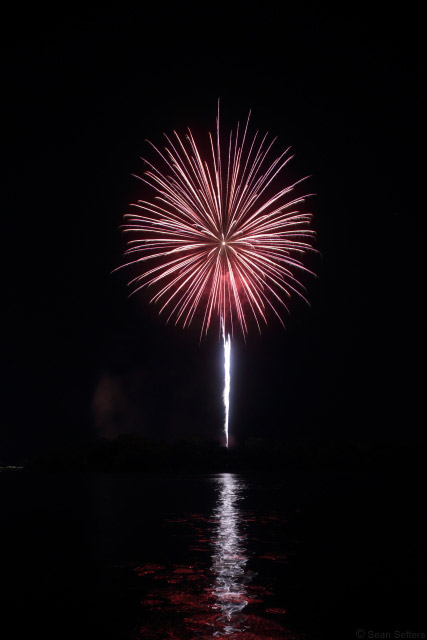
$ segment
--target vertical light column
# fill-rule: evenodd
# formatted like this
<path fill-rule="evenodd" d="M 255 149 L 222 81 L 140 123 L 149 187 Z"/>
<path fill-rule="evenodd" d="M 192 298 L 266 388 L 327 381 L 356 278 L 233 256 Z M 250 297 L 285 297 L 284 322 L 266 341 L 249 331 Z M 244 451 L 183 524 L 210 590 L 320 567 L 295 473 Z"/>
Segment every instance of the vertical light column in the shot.
<path fill-rule="evenodd" d="M 223 332 L 224 354 L 224 388 L 223 397 L 225 412 L 224 429 L 225 435 L 226 447 L 228 448 L 229 439 L 228 435 L 229 419 L 230 390 L 230 376 L 231 354 L 231 339 L 229 333 L 226 339 L 224 324 L 223 325 Z"/>

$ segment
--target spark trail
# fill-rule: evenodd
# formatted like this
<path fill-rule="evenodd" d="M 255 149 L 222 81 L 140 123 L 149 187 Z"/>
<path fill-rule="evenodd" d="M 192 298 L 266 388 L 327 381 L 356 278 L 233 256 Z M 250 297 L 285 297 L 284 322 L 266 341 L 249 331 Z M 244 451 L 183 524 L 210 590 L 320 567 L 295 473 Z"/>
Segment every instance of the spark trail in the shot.
<path fill-rule="evenodd" d="M 224 322 L 222 325 L 223 333 L 224 357 L 224 386 L 223 397 L 225 412 L 224 429 L 226 446 L 228 449 L 229 437 L 228 433 L 229 421 L 230 392 L 231 377 L 230 373 L 231 359 L 231 341 L 229 333 L 226 339 Z"/>

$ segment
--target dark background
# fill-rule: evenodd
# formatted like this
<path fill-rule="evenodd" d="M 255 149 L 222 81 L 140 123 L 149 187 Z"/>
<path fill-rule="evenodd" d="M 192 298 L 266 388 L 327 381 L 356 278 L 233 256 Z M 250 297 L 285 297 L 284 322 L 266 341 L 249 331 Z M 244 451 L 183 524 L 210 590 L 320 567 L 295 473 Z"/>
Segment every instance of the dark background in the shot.
<path fill-rule="evenodd" d="M 147 193 L 131 174 L 143 172 L 140 156 L 147 152 L 146 138 L 161 145 L 162 133 L 191 126 L 198 138 L 214 128 L 218 97 L 227 130 L 253 110 L 253 127 L 278 136 L 281 149 L 291 145 L 295 154 L 288 177 L 313 176 L 305 185 L 318 195 L 310 201 L 320 256 L 310 256 L 308 264 L 320 277 L 306 279 L 311 309 L 294 297 L 284 331 L 274 319 L 260 337 L 253 331 L 245 345 L 239 337 L 233 345 L 231 430 L 236 441 L 263 434 L 288 439 L 425 441 L 421 410 L 421 332 L 424 196 L 424 37 L 422 20 L 410 3 L 395 11 L 388 5 L 357 4 L 333 10 L 323 5 L 265 4 L 237 6 L 204 5 L 117 7 L 94 10 L 9 10 L 3 20 L 1 69 L 2 191 L 2 409 L 0 439 L 0 463 L 18 463 L 37 453 L 82 442 L 100 435 L 111 437 L 130 431 L 151 437 L 177 438 L 192 435 L 221 437 L 222 346 L 214 333 L 199 345 L 199 326 L 186 331 L 165 324 L 143 295 L 127 299 L 126 272 L 111 273 L 122 261 L 124 242 L 118 229 L 130 203 Z"/>

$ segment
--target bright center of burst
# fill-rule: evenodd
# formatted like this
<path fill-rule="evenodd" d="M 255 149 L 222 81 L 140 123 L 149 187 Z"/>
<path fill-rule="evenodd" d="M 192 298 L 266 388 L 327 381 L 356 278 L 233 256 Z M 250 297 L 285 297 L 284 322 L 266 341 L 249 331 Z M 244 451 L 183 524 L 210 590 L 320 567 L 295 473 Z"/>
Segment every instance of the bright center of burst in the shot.
<path fill-rule="evenodd" d="M 226 244 L 226 242 L 224 241 L 222 241 L 222 246 L 225 246 Z"/>

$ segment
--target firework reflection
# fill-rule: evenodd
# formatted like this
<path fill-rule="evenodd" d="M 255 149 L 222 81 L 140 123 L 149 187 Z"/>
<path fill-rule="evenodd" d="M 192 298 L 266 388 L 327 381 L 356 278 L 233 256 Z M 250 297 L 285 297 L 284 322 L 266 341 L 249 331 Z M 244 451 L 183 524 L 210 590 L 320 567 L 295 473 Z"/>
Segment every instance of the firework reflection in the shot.
<path fill-rule="evenodd" d="M 244 483 L 235 474 L 223 474 L 217 477 L 218 485 L 218 501 L 213 513 L 218 525 L 214 528 L 212 542 L 213 548 L 212 561 L 212 571 L 215 577 L 212 592 L 215 602 L 214 607 L 220 612 L 216 622 L 215 636 L 231 635 L 236 632 L 243 631 L 245 627 L 245 618 L 242 614 L 243 609 L 248 605 L 247 585 L 252 576 L 246 569 L 247 560 L 246 537 L 242 529 L 239 502 L 243 499 Z"/>

